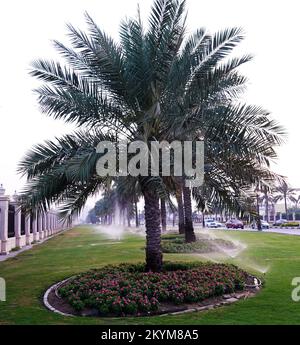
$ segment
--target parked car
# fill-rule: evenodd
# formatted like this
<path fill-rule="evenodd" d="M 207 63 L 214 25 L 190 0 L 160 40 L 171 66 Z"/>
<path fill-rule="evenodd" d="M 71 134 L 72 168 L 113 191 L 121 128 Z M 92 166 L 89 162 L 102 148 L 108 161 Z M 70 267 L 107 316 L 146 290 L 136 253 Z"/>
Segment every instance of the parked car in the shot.
<path fill-rule="evenodd" d="M 261 223 L 262 229 L 269 229 L 270 227 L 269 223 L 267 221 L 263 221 L 262 219 Z"/>
<path fill-rule="evenodd" d="M 285 219 L 278 219 L 280 220 L 276 220 L 273 225 L 274 226 L 279 226 L 284 225 L 282 224 L 289 222 Z"/>
<path fill-rule="evenodd" d="M 264 229 L 269 229 L 270 227 L 269 223 L 267 221 L 261 220 L 261 228 Z M 257 222 L 253 222 L 252 224 L 252 228 L 255 229 L 257 229 Z"/>
<path fill-rule="evenodd" d="M 224 224 L 221 223 L 217 221 L 211 221 L 213 222 L 209 222 L 207 225 L 208 228 L 219 228 L 224 227 Z"/>
<path fill-rule="evenodd" d="M 227 228 L 238 229 L 244 229 L 244 225 L 243 222 L 237 219 L 231 219 L 229 220 L 225 223 L 225 224 Z"/>
<path fill-rule="evenodd" d="M 213 219 L 206 219 L 204 220 L 205 226 L 206 227 L 210 227 L 210 224 L 216 221 Z"/>

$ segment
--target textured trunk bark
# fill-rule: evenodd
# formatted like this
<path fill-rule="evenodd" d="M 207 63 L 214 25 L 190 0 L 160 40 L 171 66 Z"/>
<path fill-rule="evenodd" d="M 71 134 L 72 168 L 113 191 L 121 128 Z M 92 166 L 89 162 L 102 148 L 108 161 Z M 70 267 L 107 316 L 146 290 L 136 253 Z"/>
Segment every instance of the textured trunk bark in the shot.
<path fill-rule="evenodd" d="M 135 211 L 135 220 L 136 226 L 138 229 L 139 225 L 139 217 L 138 212 L 137 201 L 136 194 L 135 197 L 134 203 Z"/>
<path fill-rule="evenodd" d="M 203 208 L 202 211 L 202 227 L 205 228 L 205 212 Z"/>
<path fill-rule="evenodd" d="M 162 268 L 162 262 L 161 239 L 160 216 L 159 202 L 159 198 L 154 191 L 144 190 L 143 192 L 145 203 L 145 216 L 146 238 L 146 271 L 159 272 Z"/>
<path fill-rule="evenodd" d="M 285 193 L 284 196 L 284 202 L 285 206 L 286 220 L 289 220 L 288 210 L 287 203 L 287 197 Z"/>
<path fill-rule="evenodd" d="M 166 230 L 166 207 L 165 200 L 163 199 L 161 199 L 161 219 L 162 231 L 165 232 Z"/>
<path fill-rule="evenodd" d="M 269 202 L 268 191 L 266 187 L 264 191 L 265 197 L 265 212 L 266 220 L 268 223 L 270 219 L 269 218 Z"/>
<path fill-rule="evenodd" d="M 124 228 L 126 225 L 126 218 L 128 217 L 125 217 L 125 210 L 127 209 L 123 209 L 121 213 L 121 217 L 123 224 Z"/>
<path fill-rule="evenodd" d="M 127 213 L 126 211 L 127 215 L 127 222 L 129 229 L 131 226 L 131 221 L 129 211 L 127 207 Z"/>
<path fill-rule="evenodd" d="M 176 190 L 176 197 L 178 209 L 178 219 L 179 233 L 184 235 L 185 231 L 184 216 L 184 212 L 182 196 L 182 191 L 181 186 L 178 186 Z"/>
<path fill-rule="evenodd" d="M 196 237 L 194 231 L 192 219 L 192 210 L 191 195 L 191 191 L 189 187 L 183 186 L 183 195 L 184 205 L 185 225 L 185 240 L 187 243 L 196 241 Z"/>
<path fill-rule="evenodd" d="M 262 231 L 262 227 L 261 222 L 259 208 L 259 195 L 257 194 L 256 198 L 257 200 L 256 199 L 257 203 L 256 201 L 257 206 L 256 204 L 257 208 L 257 227 L 258 231 Z"/>

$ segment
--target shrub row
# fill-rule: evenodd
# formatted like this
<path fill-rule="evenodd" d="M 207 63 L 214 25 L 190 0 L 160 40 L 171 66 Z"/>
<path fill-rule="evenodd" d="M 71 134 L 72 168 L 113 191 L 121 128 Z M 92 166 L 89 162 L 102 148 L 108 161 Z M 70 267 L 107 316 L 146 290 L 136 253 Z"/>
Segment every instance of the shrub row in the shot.
<path fill-rule="evenodd" d="M 166 253 L 208 253 L 218 251 L 218 248 L 223 247 L 221 248 L 233 249 L 235 245 L 231 242 L 223 239 L 217 238 L 219 239 L 213 239 L 202 236 L 198 238 L 196 242 L 189 243 L 185 243 L 184 237 L 178 235 L 176 236 L 172 235 L 162 236 L 162 251 Z"/>
<path fill-rule="evenodd" d="M 285 227 L 299 227 L 299 222 L 286 222 L 288 223 L 284 223 L 280 226 Z"/>

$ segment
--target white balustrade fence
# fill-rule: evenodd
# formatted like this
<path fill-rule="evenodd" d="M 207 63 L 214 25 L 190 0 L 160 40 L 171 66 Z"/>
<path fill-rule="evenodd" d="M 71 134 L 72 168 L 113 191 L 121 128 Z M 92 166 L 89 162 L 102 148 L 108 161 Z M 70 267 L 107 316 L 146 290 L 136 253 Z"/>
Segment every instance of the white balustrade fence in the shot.
<path fill-rule="evenodd" d="M 5 195 L 5 190 L 1 184 L 0 189 L 0 254 L 5 255 L 14 249 L 18 249 L 31 244 L 45 239 L 71 227 L 73 223 L 69 222 L 64 222 L 60 221 L 56 212 L 52 211 L 42 214 L 36 214 L 36 213 L 28 215 L 23 214 L 16 195 L 12 198 L 9 196 Z"/>

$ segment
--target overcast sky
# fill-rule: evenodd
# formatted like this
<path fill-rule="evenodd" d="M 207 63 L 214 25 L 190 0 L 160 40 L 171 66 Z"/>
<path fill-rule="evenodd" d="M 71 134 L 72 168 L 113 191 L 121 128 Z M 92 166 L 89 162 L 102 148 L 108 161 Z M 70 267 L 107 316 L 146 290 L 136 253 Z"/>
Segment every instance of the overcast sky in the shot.
<path fill-rule="evenodd" d="M 0 88 L 0 181 L 7 188 L 7 193 L 12 194 L 15 189 L 20 190 L 24 182 L 16 173 L 17 162 L 32 145 L 71 131 L 72 127 L 56 120 L 55 121 L 39 113 L 35 96 L 32 91 L 38 83 L 27 74 L 31 61 L 38 58 L 56 58 L 57 54 L 52 47 L 51 40 L 56 39 L 67 43 L 66 30 L 66 23 L 71 23 L 76 27 L 85 28 L 83 13 L 87 10 L 99 26 L 114 37 L 118 36 L 119 21 L 126 16 L 135 16 L 138 0 L 47 0 L 42 1 L 34 0 L 18 1 L 11 0 L 0 2 L 0 33 L 1 37 L 0 72 L 1 77 Z M 200 27 L 205 26 L 211 31 L 232 26 L 243 26 L 247 37 L 240 48 L 236 50 L 236 55 L 246 52 L 254 54 L 255 59 L 242 69 L 250 80 L 246 97 L 247 102 L 260 105 L 272 112 L 272 116 L 285 127 L 288 133 L 287 143 L 279 149 L 279 159 L 275 171 L 287 176 L 293 187 L 300 187 L 299 174 L 299 108 L 298 104 L 300 72 L 299 55 L 299 13 L 297 0 L 276 1 L 258 0 L 247 1 L 235 0 L 188 0 L 188 31 L 191 32 Z M 140 4 L 143 17 L 148 13 L 152 0 L 140 0 Z"/>

